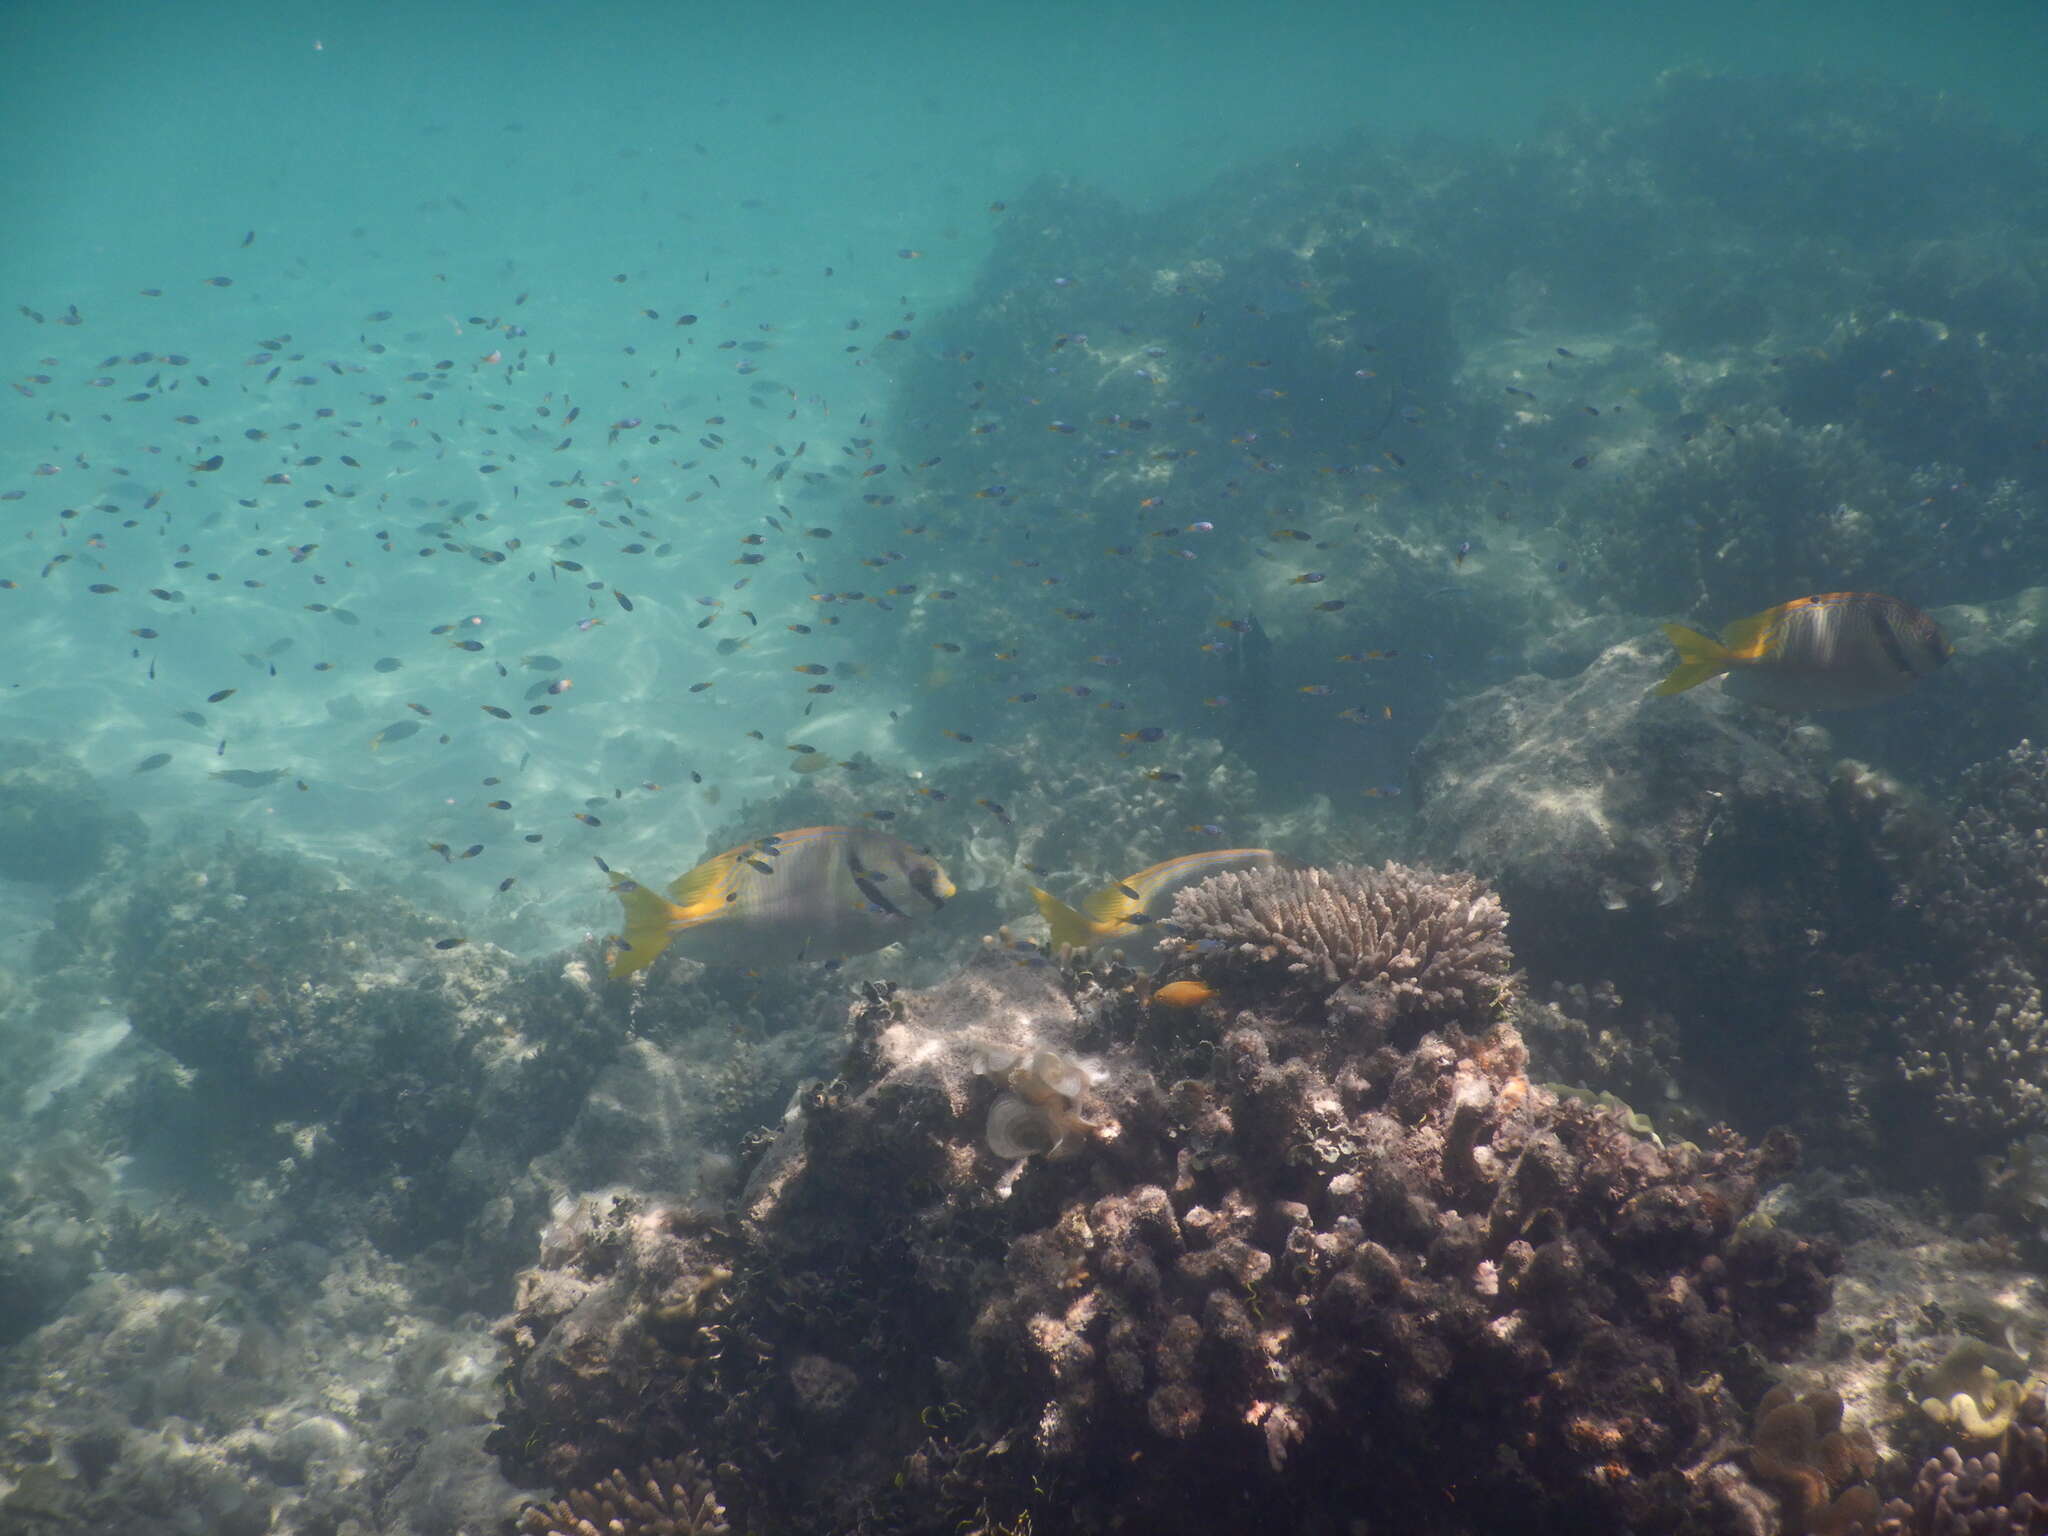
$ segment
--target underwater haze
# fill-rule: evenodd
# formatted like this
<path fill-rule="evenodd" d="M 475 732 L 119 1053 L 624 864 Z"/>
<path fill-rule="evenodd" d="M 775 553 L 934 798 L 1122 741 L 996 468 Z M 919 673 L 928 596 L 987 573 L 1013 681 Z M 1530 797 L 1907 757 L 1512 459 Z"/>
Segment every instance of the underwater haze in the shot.
<path fill-rule="evenodd" d="M 2048 413 L 2048 25 L 2037 6 L 1280 6 L 84 5 L 0 12 L 7 215 L 0 265 L 0 1533 L 589 1530 L 857 1531 L 1177 1529 L 1934 1532 L 2048 1480 L 2048 1299 L 2039 1290 L 2048 1105 L 2040 838 L 2048 833 Z M 2004 1450 L 2003 1494 L 1938 1459 Z M 1575 1273 L 1600 1326 L 1538 1292 Z"/>
<path fill-rule="evenodd" d="M 30 62 L 6 98 L 13 214 L 0 268 L 15 308 L 6 458 L 11 732 L 63 744 L 101 778 L 110 803 L 187 837 L 232 827 L 378 863 L 501 937 L 556 943 L 602 910 L 582 854 L 686 865 L 728 805 L 778 786 L 797 741 L 892 772 L 945 766 L 971 791 L 977 755 L 895 729 L 889 712 L 929 701 L 897 643 L 907 628 L 942 625 L 919 578 L 937 565 L 980 584 L 960 601 L 983 615 L 1034 579 L 953 558 L 949 543 L 1045 514 L 966 502 L 933 525 L 926 501 L 978 494 L 962 402 L 914 399 L 938 362 L 966 380 L 1005 338 L 976 335 L 975 285 L 1046 218 L 1027 190 L 1062 178 L 1127 208 L 1133 248 L 1219 214 L 1247 225 L 1254 269 L 1181 306 L 1258 365 L 1254 312 L 1322 305 L 1277 247 L 1297 231 L 1257 227 L 1229 173 L 1365 131 L 1511 144 L 1553 116 L 1628 100 L 1667 66 L 1866 71 L 2039 113 L 2024 9 L 1951 37 L 1916 12 L 1811 8 L 1762 28 L 1729 11 L 1653 33 L 1633 10 L 1455 7 L 1418 17 L 1345 8 L 797 9 L 764 16 L 676 7 L 360 9 L 110 7 L 9 15 L 8 56 Z M 1064 325 L 1120 324 L 1134 357 L 1142 341 L 1104 279 L 1126 262 L 1109 228 L 1070 238 L 1059 260 L 1006 278 L 1051 289 L 1019 375 L 980 381 L 1007 433 L 1041 433 L 1058 412 L 1031 406 Z M 1166 602 L 1228 611 L 1259 606 L 1225 522 Z M 1444 417 L 1449 374 L 1382 357 L 1385 387 L 1329 404 L 1369 426 L 1384 407 Z M 1118 683 L 1138 690 L 1152 615 L 1127 600 L 1099 611 L 1084 655 L 1133 653 Z M 1026 665 L 1002 674 L 956 665 L 969 695 L 1090 684 Z M 1090 546 L 1063 552 L 1068 582 L 1119 581 Z M 791 666 L 851 671 L 834 696 L 806 694 Z M 1262 413 L 1252 390 L 1234 418 L 1204 424 L 1221 445 Z M 428 845 L 484 850 L 451 882 Z M 1117 403 L 1186 408 L 1165 385 L 1122 393 Z M 1129 509 L 1060 507 L 1113 535 Z M 1207 501 L 1176 494 L 1166 521 L 1210 521 Z M 737 540 L 765 535 L 783 547 L 749 568 Z M 836 612 L 803 605 L 830 589 L 869 593 Z M 1053 602 L 1030 602 L 1015 623 L 1058 628 Z M 1297 398 L 1325 378 L 1260 381 Z M 1068 485 L 1012 489 L 1056 504 Z"/>

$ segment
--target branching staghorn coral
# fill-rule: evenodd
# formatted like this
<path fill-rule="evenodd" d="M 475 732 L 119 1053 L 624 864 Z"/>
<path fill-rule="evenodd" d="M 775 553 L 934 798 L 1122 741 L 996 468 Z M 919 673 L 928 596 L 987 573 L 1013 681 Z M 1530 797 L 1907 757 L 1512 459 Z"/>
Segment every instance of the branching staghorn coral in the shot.
<path fill-rule="evenodd" d="M 731 1528 L 700 1463 L 694 1456 L 655 1462 L 630 1479 L 620 1470 L 591 1488 L 578 1490 L 551 1504 L 528 1509 L 521 1518 L 521 1530 L 528 1536 L 724 1536 Z"/>
<path fill-rule="evenodd" d="M 1289 988 L 1322 996 L 1350 987 L 1372 993 L 1386 1020 L 1425 1011 L 1437 1022 L 1482 1023 L 1510 985 L 1513 961 L 1505 937 L 1507 915 L 1496 895 L 1474 876 L 1433 874 L 1390 863 L 1377 870 L 1360 866 L 1260 869 L 1222 874 L 1178 894 L 1173 913 L 1182 948 L 1206 973 L 1286 973 Z"/>

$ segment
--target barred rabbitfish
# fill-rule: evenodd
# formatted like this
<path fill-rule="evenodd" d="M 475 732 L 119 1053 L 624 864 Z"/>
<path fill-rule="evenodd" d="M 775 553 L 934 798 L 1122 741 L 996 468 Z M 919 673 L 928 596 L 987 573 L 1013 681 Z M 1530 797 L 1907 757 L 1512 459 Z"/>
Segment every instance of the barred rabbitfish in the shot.
<path fill-rule="evenodd" d="M 1665 632 L 1679 651 L 1679 664 L 1653 691 L 1660 696 L 1679 693 L 1725 674 L 1724 691 L 1736 698 L 1790 714 L 1858 707 L 1901 694 L 1922 676 L 1946 664 L 1954 649 L 1932 618 L 1897 598 L 1875 593 L 1827 593 L 1795 599 L 1729 625 L 1721 641 L 1679 624 L 1665 624 Z"/>
<path fill-rule="evenodd" d="M 792 963 L 868 953 L 906 936 L 917 916 L 936 910 L 955 894 L 954 885 L 937 859 L 893 836 L 867 828 L 825 826 L 774 834 L 720 853 L 674 881 L 665 896 L 615 871 L 611 888 L 625 908 L 625 947 L 612 962 L 610 975 L 621 978 L 645 967 L 674 942 L 682 953 L 707 963 L 743 965 Z"/>
<path fill-rule="evenodd" d="M 1086 949 L 1138 935 L 1164 911 L 1178 891 L 1216 874 L 1234 870 L 1268 866 L 1281 862 L 1281 856 L 1266 849 L 1220 849 L 1184 855 L 1162 862 L 1105 887 L 1086 898 L 1078 909 L 1035 887 L 1030 891 L 1049 928 L 1053 946 Z"/>

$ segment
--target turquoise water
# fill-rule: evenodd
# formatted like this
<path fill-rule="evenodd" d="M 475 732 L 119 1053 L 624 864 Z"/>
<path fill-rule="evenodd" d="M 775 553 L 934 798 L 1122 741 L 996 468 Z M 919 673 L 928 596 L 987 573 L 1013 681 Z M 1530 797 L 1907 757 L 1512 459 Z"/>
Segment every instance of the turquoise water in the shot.
<path fill-rule="evenodd" d="M 975 1080 L 925 1125 L 979 1225 L 978 1285 L 1052 1204 L 1148 1167 L 1209 1170 L 1151 1106 L 1132 1145 L 989 1172 L 989 1101 L 1050 1025 L 1135 1030 L 1161 1085 L 1234 1074 L 1206 981 L 1180 1024 L 1141 973 L 1049 967 L 1030 887 L 1075 900 L 1182 854 L 1265 847 L 1316 865 L 1448 857 L 1502 885 L 1534 1065 L 1487 1047 L 1503 1116 L 1549 1074 L 1628 1099 L 1671 1141 L 1787 1121 L 1818 1150 L 1814 1222 L 1891 1233 L 1839 1189 L 1947 1179 L 1948 1288 L 1859 1255 L 1819 1373 L 1909 1450 L 1918 1374 L 2038 1238 L 2037 1049 L 2039 762 L 2038 618 L 2044 603 L 2047 32 L 2038 6 L 1643 6 L 80 5 L 0 8 L 0 338 L 0 1220 L 0 1533 L 104 1529 L 502 1531 L 523 1478 L 567 1484 L 675 1427 L 632 1411 L 619 1444 L 522 1425 L 503 1314 L 570 1304 L 631 1227 L 619 1319 L 689 1251 L 703 1290 L 665 1292 L 662 1329 L 718 1312 L 740 1240 L 686 1213 L 725 1207 L 797 1082 L 844 1072 L 848 1003 L 881 1035 L 888 995 L 813 967 L 668 969 L 606 987 L 587 940 L 619 926 L 607 872 L 664 882 L 718 848 L 815 823 L 884 828 L 942 860 L 959 894 L 860 972 L 912 986 Z M 1880 702 L 1809 728 L 1696 694 L 1655 699 L 1666 620 L 1713 629 L 1807 593 L 1888 592 L 1856 658 Z M 892 1357 L 848 1422 L 967 1443 L 931 1357 L 973 1355 L 962 1279 L 958 1338 L 787 1340 L 823 1401 L 839 1386 L 822 1349 Z M 1716 1445 L 1761 1393 L 1752 1358 L 1713 1385 Z M 105 803 L 21 764 L 24 739 L 76 757 Z M 903 1213 L 931 1192 L 882 1159 L 877 1207 Z M 1291 1418 L 1255 1402 L 1265 1433 L 1249 1464 L 1279 1471 Z M 1975 1159 L 2004 1153 L 2008 1227 L 1995 1229 Z M 699 1377 L 704 1433 L 750 1438 Z M 1982 1324 L 2024 1352 L 2039 1310 Z M 1456 1469 L 1423 1468 L 1454 1530 Z M 1487 948 L 1487 1018 L 1514 992 Z"/>
<path fill-rule="evenodd" d="M 885 665 L 874 605 L 808 650 L 789 637 L 812 591 L 919 583 L 916 557 L 886 572 L 763 525 L 848 523 L 853 469 L 941 455 L 958 430 L 908 415 L 898 392 L 919 362 L 1000 343 L 930 322 L 969 294 L 1041 176 L 1073 177 L 1134 211 L 1200 208 L 1217 175 L 1360 129 L 1516 142 L 1556 111 L 1596 109 L 1639 96 L 1664 67 L 1868 70 L 1970 96 L 2024 127 L 2042 41 L 2027 11 L 1983 12 L 1968 30 L 1907 8 L 1733 9 L 1651 25 L 1637 9 L 1032 7 L 899 9 L 107 7 L 7 14 L 9 218 L 0 277 L 11 311 L 0 489 L 7 491 L 8 731 L 65 744 L 163 836 L 255 828 L 321 854 L 365 856 L 520 942 L 544 945 L 604 920 L 583 854 L 681 868 L 735 803 L 783 784 L 792 743 L 907 773 L 963 759 L 935 729 L 902 740 L 887 712 L 918 704 L 919 669 Z M 1015 566 L 948 563 L 971 606 L 1007 600 Z M 791 686 L 790 667 L 868 668 L 828 698 Z M 833 481 L 763 480 L 799 443 Z M 733 566 L 738 538 L 767 531 L 783 548 L 757 568 Z M 1204 591 L 1225 612 L 1259 600 L 1222 579 Z M 442 864 L 431 844 L 485 849 L 460 870 Z M 979 690 L 1069 684 L 991 672 Z M 208 775 L 276 771 L 274 783 L 250 789 Z M 568 694 L 529 696 L 552 675 L 574 680 Z M 1371 770 L 1398 778 L 1399 742 Z"/>

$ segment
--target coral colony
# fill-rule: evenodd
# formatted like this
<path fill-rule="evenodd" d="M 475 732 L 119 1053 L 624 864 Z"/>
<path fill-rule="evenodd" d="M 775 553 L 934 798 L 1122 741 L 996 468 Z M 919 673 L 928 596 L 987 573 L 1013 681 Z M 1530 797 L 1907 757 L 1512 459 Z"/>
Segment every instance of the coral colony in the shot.
<path fill-rule="evenodd" d="M 277 318 L 244 311 L 257 362 L 112 349 L 87 302 L 23 306 L 22 442 L 0 605 L 20 644 L 10 709 L 52 688 L 114 703 L 63 739 L 0 741 L 0 1534 L 159 1536 L 1005 1536 L 1121 1532 L 1443 1536 L 2048 1536 L 2048 750 L 2048 587 L 2048 226 L 2035 147 L 1942 99 L 1876 83 L 1675 73 L 1634 104 L 1562 113 L 1515 148 L 1357 138 L 1223 173 L 1196 196 L 1142 212 L 1053 176 L 1005 192 L 948 308 L 912 321 L 894 288 L 824 330 L 875 406 L 834 415 L 745 287 L 675 314 L 633 291 L 632 397 L 587 419 L 538 370 L 577 328 L 509 294 L 480 365 L 459 364 L 435 313 L 372 312 L 359 356 L 301 362 Z M 165 503 L 77 434 L 128 406 L 195 423 Z M 40 663 L 83 606 L 126 668 Z M 744 393 L 694 403 L 697 337 Z M 402 400 L 328 408 L 322 393 L 391 373 Z M 453 463 L 490 471 L 490 502 L 426 490 Z M 146 536 L 166 585 L 115 569 Z M 348 549 L 277 525 L 296 504 Z M 887 237 L 892 283 L 925 248 Z M 257 284 L 193 283 L 224 306 Z"/>

